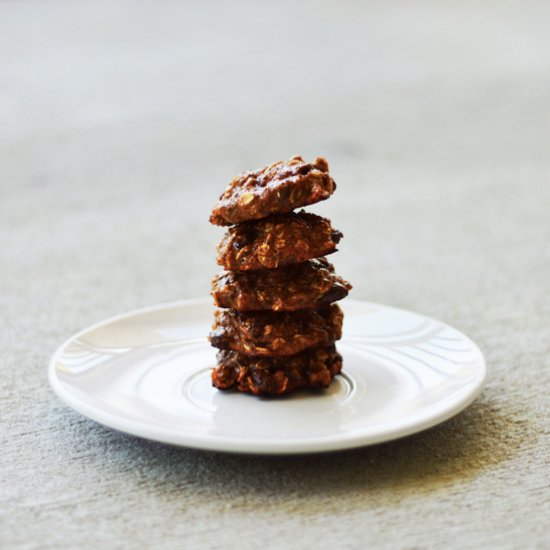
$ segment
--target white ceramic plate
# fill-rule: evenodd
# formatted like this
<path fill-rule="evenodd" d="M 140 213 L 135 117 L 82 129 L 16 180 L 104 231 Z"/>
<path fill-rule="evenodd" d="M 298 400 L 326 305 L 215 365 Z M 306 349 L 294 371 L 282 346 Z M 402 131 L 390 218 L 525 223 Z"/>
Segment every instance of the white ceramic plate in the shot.
<path fill-rule="evenodd" d="M 100 323 L 72 337 L 54 354 L 49 367 L 50 383 L 59 397 L 78 412 L 102 424 L 133 435 L 177 445 L 231 452 L 283 454 L 329 451 L 373 444 L 412 434 L 442 422 L 465 408 L 481 391 L 486 371 L 484 358 L 475 344 L 467 337 L 449 326 L 421 315 L 391 307 L 346 299 L 341 305 L 345 312 L 344 337 L 337 346 L 344 359 L 344 369 L 327 390 L 297 393 L 283 398 L 264 398 L 216 390 L 210 384 L 210 372 L 215 363 L 215 351 L 206 340 L 212 321 L 214 308 L 209 300 L 175 302 L 133 312 Z"/>

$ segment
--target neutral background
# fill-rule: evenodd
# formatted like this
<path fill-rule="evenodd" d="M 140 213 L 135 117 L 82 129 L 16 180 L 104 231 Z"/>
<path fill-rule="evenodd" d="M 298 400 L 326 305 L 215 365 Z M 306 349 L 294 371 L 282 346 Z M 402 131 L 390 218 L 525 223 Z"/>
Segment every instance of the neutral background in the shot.
<path fill-rule="evenodd" d="M 69 2 L 0 1 L 0 342 L 1 348 L 0 545 L 4 548 L 183 548 L 548 548 L 549 489 L 550 285 L 550 6 L 548 2 L 186 2 Z M 448 322 L 471 336 L 485 352 L 490 373 L 483 395 L 460 416 L 425 433 L 381 446 L 328 455 L 287 458 L 232 456 L 170 447 L 115 433 L 77 415 L 62 404 L 47 386 L 46 369 L 49 356 L 70 334 L 111 315 L 160 302 L 207 295 L 220 230 L 207 224 L 209 210 L 227 183 L 238 172 L 298 153 L 309 159 L 325 154 L 339 186 L 333 199 L 312 209 L 329 216 L 346 235 L 335 261 L 340 273 L 354 283 L 353 297 L 414 309 Z"/>

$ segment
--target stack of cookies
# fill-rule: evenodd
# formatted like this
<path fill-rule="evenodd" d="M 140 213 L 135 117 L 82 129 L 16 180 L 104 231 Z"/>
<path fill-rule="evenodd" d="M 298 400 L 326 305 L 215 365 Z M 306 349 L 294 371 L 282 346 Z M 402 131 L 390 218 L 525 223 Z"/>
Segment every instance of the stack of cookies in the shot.
<path fill-rule="evenodd" d="M 351 288 L 350 284 L 334 273 L 334 267 L 323 257 L 334 252 L 342 234 L 333 229 L 329 220 L 307 212 L 294 210 L 329 198 L 337 186 L 329 174 L 326 160 L 318 157 L 314 163 L 307 163 L 297 155 L 288 161 L 278 162 L 259 170 L 243 173 L 233 180 L 221 196 L 210 217 L 211 224 L 230 227 L 218 247 L 218 263 L 226 270 L 214 278 L 211 288 L 215 303 L 220 309 L 215 312 L 215 322 L 209 337 L 211 344 L 220 350 L 217 355 L 217 365 L 212 374 L 213 385 L 220 389 L 235 389 L 257 395 L 282 395 L 302 387 L 325 388 L 342 368 L 342 360 L 333 343 L 341 337 L 343 313 L 335 302 L 345 297 Z"/>

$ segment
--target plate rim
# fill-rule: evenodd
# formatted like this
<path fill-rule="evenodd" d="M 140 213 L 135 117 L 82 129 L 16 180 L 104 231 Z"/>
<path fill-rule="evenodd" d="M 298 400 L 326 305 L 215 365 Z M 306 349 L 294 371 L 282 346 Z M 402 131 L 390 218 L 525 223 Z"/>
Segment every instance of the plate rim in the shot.
<path fill-rule="evenodd" d="M 82 335 L 118 321 L 151 312 L 157 312 L 171 308 L 209 304 L 215 308 L 210 297 L 197 298 L 163 302 L 158 304 L 132 310 L 104 319 L 77 332 L 68 338 L 59 346 L 51 357 L 48 366 L 48 378 L 50 386 L 60 400 L 78 413 L 108 428 L 130 435 L 171 445 L 204 450 L 241 454 L 284 455 L 330 452 L 368 446 L 391 441 L 423 431 L 442 423 L 458 414 L 471 404 L 480 395 L 487 377 L 487 367 L 484 355 L 476 343 L 461 331 L 441 321 L 414 311 L 365 300 L 346 299 L 347 304 L 367 305 L 417 315 L 437 322 L 454 330 L 469 341 L 479 356 L 479 366 L 476 385 L 469 391 L 455 399 L 451 406 L 440 412 L 423 415 L 420 420 L 416 418 L 409 422 L 402 422 L 393 428 L 383 429 L 384 423 L 378 431 L 367 434 L 340 434 L 313 438 L 302 441 L 279 439 L 270 441 L 250 440 L 226 436 L 192 434 L 159 427 L 154 428 L 141 423 L 97 408 L 81 400 L 71 392 L 66 391 L 56 372 L 56 360 L 69 344 Z"/>

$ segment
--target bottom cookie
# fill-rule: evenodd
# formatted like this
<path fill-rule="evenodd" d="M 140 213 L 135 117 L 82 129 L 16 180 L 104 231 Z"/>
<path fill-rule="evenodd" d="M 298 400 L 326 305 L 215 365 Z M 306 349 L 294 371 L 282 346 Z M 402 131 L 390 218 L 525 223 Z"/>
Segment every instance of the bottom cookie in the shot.
<path fill-rule="evenodd" d="M 217 355 L 218 365 L 212 372 L 212 382 L 215 387 L 222 390 L 235 389 L 242 392 L 251 393 L 255 395 L 284 395 L 303 387 L 314 388 L 327 388 L 332 380 L 342 369 L 342 358 L 334 346 L 329 346 L 305 351 L 292 356 L 282 357 L 259 357 L 247 356 L 234 351 L 226 350 L 219 351 Z"/>

